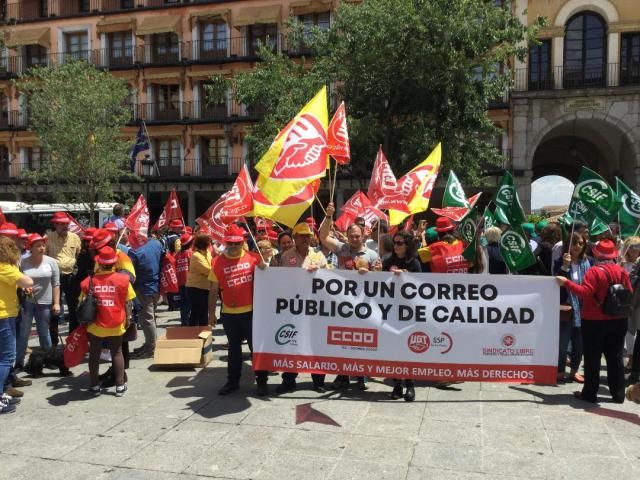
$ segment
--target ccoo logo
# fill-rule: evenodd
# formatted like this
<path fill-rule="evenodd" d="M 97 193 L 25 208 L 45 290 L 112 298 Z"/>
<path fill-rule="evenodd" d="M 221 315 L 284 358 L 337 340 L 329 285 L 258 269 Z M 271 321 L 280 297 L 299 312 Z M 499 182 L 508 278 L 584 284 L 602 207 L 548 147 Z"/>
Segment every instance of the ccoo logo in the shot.
<path fill-rule="evenodd" d="M 511 252 L 520 252 L 524 250 L 527 244 L 527 242 L 523 236 L 516 232 L 513 231 L 509 231 L 502 235 L 501 242 L 502 247 Z"/>

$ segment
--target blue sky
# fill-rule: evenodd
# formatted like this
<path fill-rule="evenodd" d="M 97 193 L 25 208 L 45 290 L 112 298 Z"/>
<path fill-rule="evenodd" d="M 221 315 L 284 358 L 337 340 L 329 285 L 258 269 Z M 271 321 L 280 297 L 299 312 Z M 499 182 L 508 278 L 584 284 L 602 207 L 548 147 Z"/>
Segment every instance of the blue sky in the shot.
<path fill-rule="evenodd" d="M 545 206 L 558 205 L 568 205 L 574 187 L 573 183 L 563 177 L 557 176 L 545 176 L 532 183 L 532 200 L 531 209 L 538 209 Z"/>

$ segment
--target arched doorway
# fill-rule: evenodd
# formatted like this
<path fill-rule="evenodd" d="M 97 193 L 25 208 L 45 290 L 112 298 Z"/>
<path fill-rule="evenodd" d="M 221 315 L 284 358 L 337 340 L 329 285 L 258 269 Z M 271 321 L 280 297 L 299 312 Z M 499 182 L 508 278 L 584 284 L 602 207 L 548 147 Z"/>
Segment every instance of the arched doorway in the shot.
<path fill-rule="evenodd" d="M 531 188 L 531 211 L 534 213 L 542 213 L 546 216 L 560 214 L 564 212 L 569 204 L 574 188 L 574 182 L 561 175 L 552 174 L 542 176 L 533 181 Z"/>

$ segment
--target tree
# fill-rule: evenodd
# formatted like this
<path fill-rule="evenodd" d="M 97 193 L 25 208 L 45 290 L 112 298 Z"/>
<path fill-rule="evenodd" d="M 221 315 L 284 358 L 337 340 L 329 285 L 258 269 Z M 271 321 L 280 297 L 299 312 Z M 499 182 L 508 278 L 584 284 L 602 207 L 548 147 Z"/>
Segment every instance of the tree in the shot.
<path fill-rule="evenodd" d="M 97 202 L 114 200 L 113 184 L 128 175 L 125 169 L 131 142 L 122 138 L 122 129 L 130 118 L 131 114 L 126 102 L 129 92 L 125 82 L 112 76 L 109 72 L 101 71 L 86 62 L 72 61 L 55 68 L 43 67 L 33 68 L 16 80 L 17 88 L 25 94 L 28 103 L 30 127 L 37 135 L 46 157 L 39 170 L 24 172 L 25 182 L 50 184 L 54 199 L 60 202 L 85 204 L 93 220 Z"/>
<path fill-rule="evenodd" d="M 423 159 L 439 140 L 443 142 L 443 165 L 445 170 L 455 169 L 467 184 L 480 184 L 482 167 L 500 164 L 503 159 L 490 141 L 499 132 L 488 117 L 487 108 L 490 101 L 503 95 L 511 80 L 502 66 L 514 57 L 525 58 L 526 42 L 544 22 L 540 19 L 529 29 L 512 15 L 508 6 L 496 8 L 494 0 L 369 0 L 357 5 L 341 2 L 329 31 L 307 30 L 290 18 L 287 43 L 290 49 L 301 42 L 314 54 L 311 61 L 274 53 L 264 46 L 260 51 L 261 61 L 253 71 L 238 75 L 235 81 L 236 96 L 241 103 L 264 105 L 267 113 L 262 122 L 252 128 L 248 139 L 257 158 L 264 152 L 276 133 L 322 85 L 333 85 L 333 101 L 345 100 L 348 110 L 354 174 L 368 178 L 378 145 L 382 145 L 397 174 L 401 175 Z"/>

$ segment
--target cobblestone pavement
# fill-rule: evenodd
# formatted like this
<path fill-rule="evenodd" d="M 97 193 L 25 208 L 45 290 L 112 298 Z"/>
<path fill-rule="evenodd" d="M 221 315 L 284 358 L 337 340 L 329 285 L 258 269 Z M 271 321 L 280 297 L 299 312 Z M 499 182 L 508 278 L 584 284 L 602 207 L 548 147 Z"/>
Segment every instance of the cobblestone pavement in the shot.
<path fill-rule="evenodd" d="M 73 377 L 59 378 L 53 370 L 24 389 L 25 395 L 17 413 L 0 417 L 0 479 L 189 479 L 209 477 L 231 479 L 374 479 L 581 478 L 630 478 L 640 473 L 640 406 L 633 404 L 618 405 L 605 401 L 591 409 L 571 396 L 576 384 L 551 387 L 466 382 L 443 391 L 418 382 L 416 402 L 392 401 L 387 397 L 391 387 L 377 379 L 369 380 L 369 391 L 318 394 L 310 390 L 310 376 L 301 375 L 297 392 L 258 399 L 247 363 L 241 389 L 225 398 L 215 394 L 225 381 L 226 363 L 225 338 L 221 329 L 215 330 L 215 360 L 205 369 L 150 371 L 151 360 L 133 360 L 129 374 L 129 391 L 124 398 L 116 398 L 112 391 L 94 399 L 85 392 L 88 382 L 86 363 L 75 368 Z M 326 415 L 340 426 L 309 422 L 296 424 L 296 407 L 302 405 Z M 177 325 L 177 313 L 160 313 L 160 326 Z M 272 392 L 280 377 L 271 376 Z"/>

